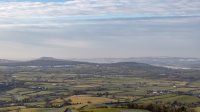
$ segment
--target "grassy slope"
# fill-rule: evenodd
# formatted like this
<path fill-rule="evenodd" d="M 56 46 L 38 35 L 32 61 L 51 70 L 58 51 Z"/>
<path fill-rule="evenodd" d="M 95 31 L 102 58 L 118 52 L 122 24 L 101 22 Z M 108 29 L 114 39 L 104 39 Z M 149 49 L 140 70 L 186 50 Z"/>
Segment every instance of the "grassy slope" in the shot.
<path fill-rule="evenodd" d="M 99 108 L 97 109 L 92 109 L 85 111 L 88 112 L 86 111 L 91 112 L 150 112 L 145 110 L 129 109 L 125 109 L 115 108 Z"/>
<path fill-rule="evenodd" d="M 18 111 L 19 110 L 8 111 L 11 112 L 64 112 L 65 109 L 61 108 L 57 109 L 59 108 L 50 109 L 52 108 L 28 108 L 26 109 L 21 109 Z"/>
<path fill-rule="evenodd" d="M 197 107 L 195 110 L 198 112 L 200 112 L 200 107 Z"/>
<path fill-rule="evenodd" d="M 168 95 L 164 95 L 152 97 L 146 98 L 139 100 L 139 102 L 148 102 L 157 101 L 170 102 L 177 101 L 183 103 L 192 103 L 199 102 L 200 100 L 199 98 L 193 96 L 181 95 L 175 95 L 172 94 Z"/>

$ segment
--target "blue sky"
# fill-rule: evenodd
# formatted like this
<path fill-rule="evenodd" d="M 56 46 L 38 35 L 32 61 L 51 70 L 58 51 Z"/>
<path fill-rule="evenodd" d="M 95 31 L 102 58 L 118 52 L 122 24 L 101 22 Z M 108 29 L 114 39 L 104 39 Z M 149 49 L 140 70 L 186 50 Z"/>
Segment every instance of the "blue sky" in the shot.
<path fill-rule="evenodd" d="M 50 56 L 60 58 L 90 58 L 113 57 L 136 57 L 159 56 L 188 57 L 200 57 L 199 46 L 200 38 L 200 0 L 133 0 L 53 0 L 1 0 L 0 5 L 0 52 L 1 50 L 0 58 L 19 59 L 28 59 L 43 56 Z"/>

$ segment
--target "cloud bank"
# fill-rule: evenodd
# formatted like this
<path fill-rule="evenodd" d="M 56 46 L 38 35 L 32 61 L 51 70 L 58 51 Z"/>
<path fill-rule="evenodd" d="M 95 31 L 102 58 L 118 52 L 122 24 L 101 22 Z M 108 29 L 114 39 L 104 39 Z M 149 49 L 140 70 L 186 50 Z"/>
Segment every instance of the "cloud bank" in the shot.
<path fill-rule="evenodd" d="M 96 18 L 103 19 L 106 15 L 108 19 L 109 18 L 114 18 L 126 16 L 137 17 L 150 17 L 183 16 L 200 16 L 199 11 L 200 13 L 200 1 L 198 0 L 180 0 L 176 1 L 172 0 L 105 0 L 75 0 L 59 1 L 55 2 L 55 1 L 50 2 L 50 0 L 45 2 L 40 0 L 39 1 L 35 0 L 24 1 L 18 2 L 21 0 L 10 0 L 10 2 L 8 2 L 4 1 L 0 2 L 0 13 L 1 23 L 6 23 L 5 19 L 9 19 L 17 21 L 12 21 L 12 23 L 23 22 L 23 20 L 29 21 L 25 18 L 31 19 L 29 18 L 39 18 L 43 19 L 50 18 L 55 18 L 60 19 L 58 18 L 71 19 L 87 19 L 93 17 L 93 19 L 96 15 Z M 103 15 L 103 18 L 102 16 L 98 15 Z"/>
<path fill-rule="evenodd" d="M 61 58 L 73 58 L 108 57 L 129 57 L 152 56 L 169 56 L 192 57 L 200 57 L 200 53 L 199 51 L 200 47 L 199 43 L 200 39 L 200 1 L 198 0 L 0 0 L 0 50 L 4 54 L 0 54 L 0 58 L 31 58 L 43 56 L 51 56 Z"/>

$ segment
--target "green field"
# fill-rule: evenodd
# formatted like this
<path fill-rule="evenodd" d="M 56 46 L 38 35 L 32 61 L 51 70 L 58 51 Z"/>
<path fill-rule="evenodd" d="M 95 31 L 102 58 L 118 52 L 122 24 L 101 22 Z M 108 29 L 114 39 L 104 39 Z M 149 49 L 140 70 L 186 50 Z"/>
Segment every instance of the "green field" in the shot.
<path fill-rule="evenodd" d="M 171 94 L 167 95 L 155 96 L 154 97 L 144 98 L 138 101 L 139 102 L 147 102 L 160 101 L 168 103 L 166 102 L 172 102 L 176 101 L 182 103 L 195 103 L 200 101 L 200 99 L 196 97 L 184 95 L 178 95 Z"/>
<path fill-rule="evenodd" d="M 114 108 L 97 108 L 99 109 L 94 109 L 84 110 L 84 112 L 148 112 L 150 111 L 142 110 L 132 109 L 128 109 Z"/>
<path fill-rule="evenodd" d="M 83 108 L 88 111 L 98 112 L 117 111 L 122 111 L 120 108 L 112 108 L 111 109 L 112 105 L 104 105 L 104 103 L 119 102 L 129 102 L 133 101 L 136 103 L 152 103 L 158 101 L 162 101 L 163 103 L 172 102 L 176 101 L 181 103 L 188 104 L 196 103 L 200 102 L 200 98 L 190 95 L 183 95 L 188 92 L 191 93 L 199 94 L 200 87 L 197 88 L 198 82 L 190 83 L 185 81 L 181 81 L 164 79 L 155 79 L 138 77 L 130 76 L 125 77 L 123 76 L 108 76 L 90 75 L 70 74 L 63 72 L 55 74 L 50 73 L 36 72 L 19 72 L 14 74 L 15 82 L 23 82 L 23 84 L 7 90 L 0 94 L 0 101 L 16 105 L 13 107 L 5 107 L 0 109 L 7 110 L 18 111 L 18 106 L 23 105 L 20 110 L 20 111 L 24 112 L 28 111 L 33 112 L 37 112 L 55 111 L 55 109 L 61 109 L 63 112 L 63 107 L 67 107 L 77 111 Z M 96 104 L 101 104 L 109 108 L 96 109 Z M 135 111 L 141 111 L 137 110 L 122 110 L 124 112 Z M 181 91 L 181 94 L 177 93 Z M 3 81 L 3 78 L 0 80 Z M 153 93 L 156 92 L 156 94 Z"/>
<path fill-rule="evenodd" d="M 53 109 L 49 108 L 31 108 L 27 109 L 21 109 L 10 111 L 8 112 L 64 112 L 64 109 L 57 109 L 53 108 L 55 109 L 51 108 Z"/>
<path fill-rule="evenodd" d="M 200 107 L 197 107 L 195 110 L 198 112 L 200 112 Z"/>

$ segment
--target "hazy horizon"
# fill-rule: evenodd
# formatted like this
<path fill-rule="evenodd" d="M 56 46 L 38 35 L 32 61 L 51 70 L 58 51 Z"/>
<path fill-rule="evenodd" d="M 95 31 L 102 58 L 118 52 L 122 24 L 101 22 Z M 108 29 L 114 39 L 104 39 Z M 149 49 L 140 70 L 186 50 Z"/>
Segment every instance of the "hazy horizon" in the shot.
<path fill-rule="evenodd" d="M 33 59 L 45 56 L 66 59 L 79 58 L 83 59 L 88 58 L 119 58 L 142 57 L 159 57 L 163 56 L 174 57 L 189 57 L 200 58 L 200 8 L 200 0 L 182 0 L 178 1 L 166 0 L 143 0 L 139 1 L 133 0 L 109 0 L 105 1 L 99 0 L 0 0 L 0 59 Z"/>
<path fill-rule="evenodd" d="M 142 57 L 97 57 L 81 58 L 65 58 L 45 56 L 39 56 L 41 57 L 26 58 L 0 58 L 0 60 L 4 60 L 17 61 L 27 61 L 40 59 L 44 58 L 48 58 L 59 59 L 64 60 L 79 61 L 87 61 L 85 62 L 90 61 L 100 61 L 104 59 L 107 60 L 111 59 L 109 60 L 126 59 L 149 59 L 153 58 L 162 59 L 166 58 L 170 59 L 170 58 L 185 59 L 183 58 L 188 59 L 196 59 L 200 60 L 200 58 L 196 57 L 178 57 L 162 56 L 151 56 L 147 57 L 149 56 L 144 57 L 146 56 Z"/>

